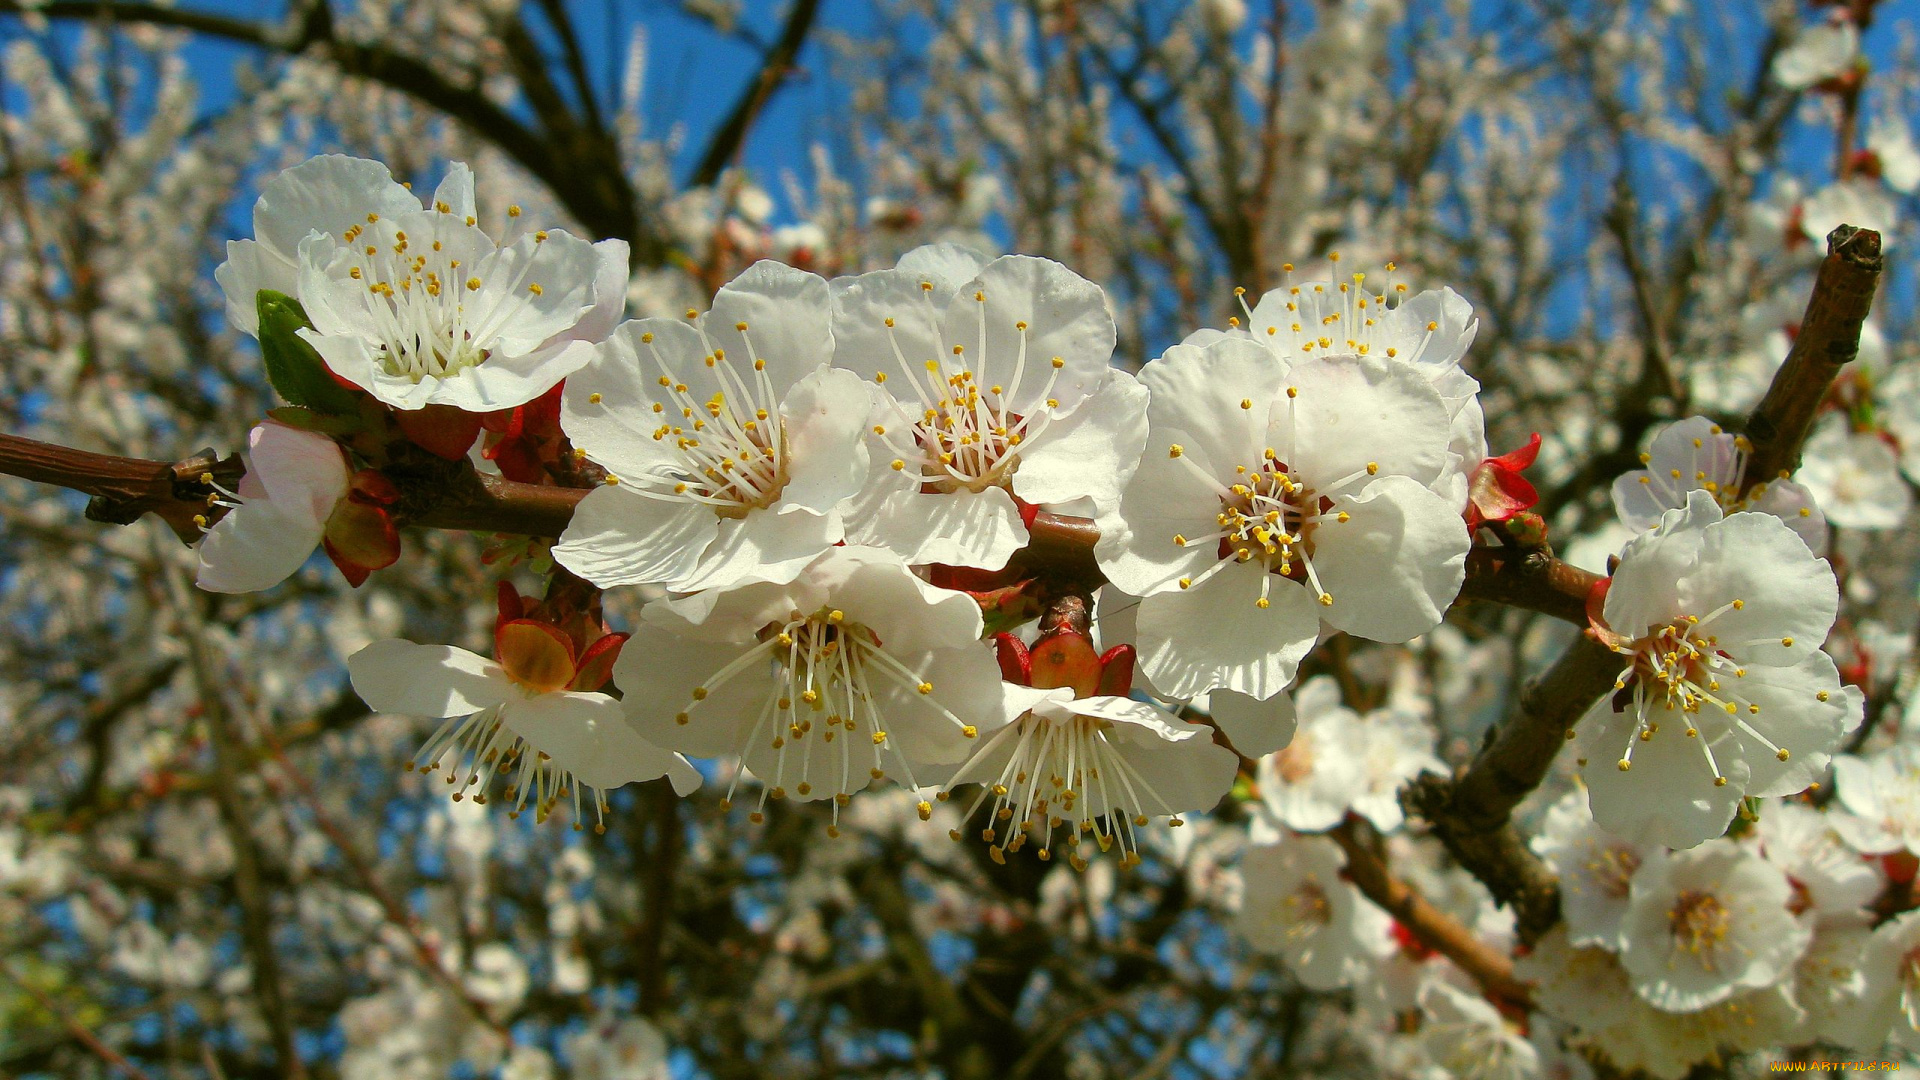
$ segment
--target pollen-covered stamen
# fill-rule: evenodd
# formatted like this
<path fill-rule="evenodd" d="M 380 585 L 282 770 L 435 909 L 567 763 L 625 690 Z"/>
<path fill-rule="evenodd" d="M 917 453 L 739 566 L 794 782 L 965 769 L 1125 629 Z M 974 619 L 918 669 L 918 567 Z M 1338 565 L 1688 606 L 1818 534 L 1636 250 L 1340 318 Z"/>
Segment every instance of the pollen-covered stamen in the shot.
<path fill-rule="evenodd" d="M 1676 948 L 1695 957 L 1705 970 L 1715 970 L 1717 949 L 1726 938 L 1731 927 L 1732 915 L 1730 909 L 1715 895 L 1706 891 L 1684 890 L 1678 894 L 1668 912 L 1669 932 Z"/>
<path fill-rule="evenodd" d="M 501 722 L 498 708 L 445 720 L 411 761 L 405 762 L 405 770 L 431 774 L 440 768 L 443 758 L 451 752 L 455 763 L 445 773 L 445 782 L 454 788 L 452 799 L 461 802 L 472 788 L 474 801 L 483 805 L 488 801 L 486 793 L 497 775 L 512 774 L 503 794 L 514 805 L 508 817 L 517 819 L 530 803 L 540 824 L 545 822 L 553 809 L 564 800 L 571 800 L 575 830 L 584 828 L 580 792 L 587 789 L 596 820 L 595 832 L 604 832 L 604 817 L 609 808 L 603 791 L 579 783 L 570 772 L 557 766 L 550 757 L 534 748 Z"/>
<path fill-rule="evenodd" d="M 1025 414 L 1013 410 L 1010 400 L 1025 378 L 1028 364 L 1028 324 L 1022 320 L 1013 326 L 1020 339 L 1006 384 L 994 381 L 994 368 L 1006 358 L 988 357 L 986 296 L 976 291 L 977 333 L 973 347 L 955 343 L 934 358 L 912 363 L 900 347 L 893 318 L 886 319 L 886 329 L 897 363 L 912 394 L 896 394 L 895 427 L 875 429 L 895 455 L 895 469 L 915 469 L 926 492 L 983 491 L 993 486 L 1008 487 L 1018 466 L 1020 445 L 1044 431 L 1059 408 L 1053 393 L 1065 360 L 1051 357 L 1048 379 L 1040 395 L 1042 404 Z M 930 289 L 922 289 L 930 304 Z"/>
<path fill-rule="evenodd" d="M 1337 494 L 1355 478 L 1349 477 L 1321 492 L 1293 473 L 1275 450 L 1267 448 L 1261 462 L 1253 467 L 1237 466 L 1231 484 L 1218 481 L 1185 456 L 1177 444 L 1168 451 L 1220 498 L 1221 507 L 1216 517 L 1217 532 L 1196 536 L 1177 534 L 1172 538 L 1176 547 L 1213 544 L 1220 560 L 1196 577 L 1180 579 L 1182 589 L 1199 586 L 1232 562 L 1259 562 L 1274 575 L 1304 583 L 1321 604 L 1330 606 L 1335 600 L 1322 583 L 1313 563 L 1317 532 L 1324 526 L 1348 523 L 1351 515 L 1337 508 Z M 1269 607 L 1271 581 L 1264 581 L 1256 606 Z M 1357 476 L 1374 475 L 1378 470 L 1371 466 Z"/>
<path fill-rule="evenodd" d="M 1324 886 L 1315 878 L 1308 878 L 1297 885 L 1285 898 L 1286 924 L 1283 934 L 1291 940 L 1310 936 L 1321 931 L 1331 924 L 1333 916 L 1331 901 Z"/>
<path fill-rule="evenodd" d="M 1639 482 L 1647 487 L 1666 505 L 1683 506 L 1691 490 L 1706 490 L 1726 514 L 1749 509 L 1765 495 L 1769 485 L 1762 482 L 1743 492 L 1745 472 L 1753 446 L 1745 435 L 1733 435 L 1730 440 L 1730 451 L 1723 453 L 1718 446 L 1709 449 L 1706 439 L 1711 438 L 1717 443 L 1727 436 L 1716 424 L 1710 428 L 1709 436 L 1692 438 L 1686 465 L 1666 464 L 1664 468 L 1654 469 L 1651 453 L 1642 452 L 1640 460 L 1646 471 L 1639 476 Z"/>
<path fill-rule="evenodd" d="M 1170 805 L 1107 738 L 1113 722 L 1077 713 L 1058 719 L 1029 712 L 995 734 L 966 767 L 954 776 L 949 786 L 972 782 L 984 785 L 963 817 L 967 822 L 991 799 L 981 836 L 995 862 L 1034 843 L 1042 860 L 1052 859 L 1056 832 L 1064 828 L 1069 864 L 1082 871 L 1088 864 L 1082 844 L 1089 837 L 1102 853 L 1118 845 L 1123 868 L 1141 863 L 1135 831 Z M 1004 752 L 1007 756 L 997 774 L 987 774 L 977 763 L 996 759 Z M 955 829 L 950 835 L 958 841 L 964 832 Z"/>
<path fill-rule="evenodd" d="M 786 434 L 779 412 L 779 401 L 743 324 L 739 326 L 749 352 L 746 375 L 737 369 L 739 363 L 701 334 L 706 354 L 702 359 L 720 389 L 701 401 L 657 347 L 650 332 L 641 339 L 658 372 L 655 381 L 660 390 L 653 406 L 663 422 L 651 433 L 656 441 L 672 444 L 680 460 L 661 474 L 629 479 L 642 497 L 705 504 L 722 517 L 739 517 L 776 503 L 788 480 Z"/>
<path fill-rule="evenodd" d="M 1612 645 L 1615 651 L 1630 657 L 1630 664 L 1615 681 L 1615 691 L 1626 695 L 1629 685 L 1636 721 L 1618 765 L 1622 772 L 1630 769 L 1634 743 L 1651 741 L 1662 729 L 1648 716 L 1654 706 L 1686 717 L 1686 725 L 1677 735 L 1697 740 L 1711 780 L 1718 787 L 1728 783 L 1712 750 L 1713 736 L 1703 733 L 1700 727 L 1717 717 L 1739 734 L 1758 743 L 1784 762 L 1791 754 L 1752 725 L 1748 718 L 1760 715 L 1763 709 L 1738 689 L 1748 673 L 1707 628 L 1722 615 L 1745 608 L 1744 600 L 1734 599 L 1702 617 L 1685 615 L 1633 642 Z"/>
<path fill-rule="evenodd" d="M 879 702 L 891 698 L 901 703 L 895 709 L 925 709 L 967 732 L 972 731 L 932 696 L 935 687 L 887 651 L 877 633 L 836 609 L 824 608 L 810 614 L 795 611 L 762 629 L 759 642 L 697 686 L 676 720 L 688 724 L 715 692 L 749 671 L 771 671 L 771 686 L 737 751 L 760 762 L 762 792 L 752 820 L 762 821 L 766 802 L 793 793 L 805 798 L 823 790 L 835 795 L 834 821 L 849 795 L 896 769 L 910 787 L 917 787 L 912 768 L 881 712 Z M 736 774 L 724 801 L 730 806 L 742 774 Z M 773 751 L 769 766 L 761 749 Z"/>
<path fill-rule="evenodd" d="M 1331 285 L 1313 284 L 1310 299 L 1300 286 L 1293 285 L 1290 264 L 1282 285 L 1287 291 L 1283 320 L 1260 324 L 1244 301 L 1244 290 L 1235 290 L 1254 338 L 1275 345 L 1290 345 L 1295 352 L 1310 355 L 1316 352 L 1373 355 L 1409 361 L 1420 361 L 1441 326 L 1436 322 L 1427 322 L 1412 349 L 1401 349 L 1398 334 L 1389 332 L 1388 313 L 1395 309 L 1389 298 L 1405 299 L 1406 285 L 1393 282 L 1394 263 L 1386 264 L 1389 287 L 1386 292 L 1374 293 L 1365 286 L 1366 274 L 1355 273 Z M 1337 266 L 1337 252 L 1329 259 Z"/>
<path fill-rule="evenodd" d="M 535 260 L 523 260 L 512 281 L 486 282 L 462 262 L 433 226 L 426 237 L 412 237 L 394 222 L 369 213 L 367 222 L 350 227 L 340 238 L 352 253 L 347 276 L 367 289 L 367 309 L 379 338 L 379 361 L 386 374 L 418 382 L 426 378 L 445 378 L 488 359 L 491 342 L 508 322 L 521 313 L 521 304 L 512 300 L 479 305 L 480 317 L 471 316 L 467 301 L 484 287 L 509 298 L 541 295 L 545 288 L 531 277 Z M 466 252 L 470 245 L 454 243 L 451 248 Z"/>

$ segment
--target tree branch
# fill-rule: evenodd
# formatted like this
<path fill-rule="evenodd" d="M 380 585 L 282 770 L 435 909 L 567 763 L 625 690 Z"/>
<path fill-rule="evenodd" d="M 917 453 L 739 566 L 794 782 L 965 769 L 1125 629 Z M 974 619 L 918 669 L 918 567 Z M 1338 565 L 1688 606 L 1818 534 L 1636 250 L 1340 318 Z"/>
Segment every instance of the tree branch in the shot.
<path fill-rule="evenodd" d="M 330 14 L 322 3 L 304 12 L 296 27 L 284 32 L 257 21 L 128 0 L 55 0 L 42 4 L 0 0 L 0 12 L 79 20 L 99 20 L 170 27 L 294 56 L 314 48 L 345 73 L 397 90 L 459 121 L 539 179 L 594 238 L 627 239 L 635 264 L 654 265 L 664 257 L 664 245 L 640 219 L 636 195 L 615 162 L 602 164 L 589 178 L 581 175 L 582 162 L 555 145 L 555 137 L 566 133 L 537 131 L 485 96 L 477 85 L 463 86 L 449 80 L 425 61 L 376 42 L 357 41 L 334 35 Z M 601 131 L 601 140 L 612 146 L 611 138 Z"/>
<path fill-rule="evenodd" d="M 734 159 L 744 144 L 753 123 L 767 102 L 794 68 L 796 58 L 817 19 L 819 0 L 794 0 L 780 35 L 767 52 L 758 73 L 743 91 L 723 123 L 713 134 L 687 185 L 691 188 L 711 185 Z"/>
<path fill-rule="evenodd" d="M 1352 817 L 1327 834 L 1346 853 L 1347 875 L 1355 886 L 1424 944 L 1444 956 L 1475 978 L 1486 993 L 1523 1009 L 1531 1009 L 1531 996 L 1527 986 L 1515 977 L 1510 957 L 1480 940 L 1471 929 L 1432 905 L 1426 898 L 1392 874 L 1379 850 L 1363 836 Z"/>

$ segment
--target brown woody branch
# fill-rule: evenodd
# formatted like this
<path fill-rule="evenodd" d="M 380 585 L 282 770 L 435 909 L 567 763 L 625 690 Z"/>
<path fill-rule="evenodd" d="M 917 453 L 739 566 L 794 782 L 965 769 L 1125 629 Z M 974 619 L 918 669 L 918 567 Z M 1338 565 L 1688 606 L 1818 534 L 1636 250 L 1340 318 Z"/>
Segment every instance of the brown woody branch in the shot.
<path fill-rule="evenodd" d="M 1531 996 L 1527 986 L 1514 976 L 1511 958 L 1481 940 L 1467 926 L 1440 910 L 1410 886 L 1392 874 L 1376 842 L 1377 838 L 1364 835 L 1352 817 L 1327 835 L 1345 852 L 1347 874 L 1355 887 L 1412 933 L 1421 943 L 1448 958 L 1478 981 L 1486 994 L 1522 1009 L 1531 1009 Z"/>

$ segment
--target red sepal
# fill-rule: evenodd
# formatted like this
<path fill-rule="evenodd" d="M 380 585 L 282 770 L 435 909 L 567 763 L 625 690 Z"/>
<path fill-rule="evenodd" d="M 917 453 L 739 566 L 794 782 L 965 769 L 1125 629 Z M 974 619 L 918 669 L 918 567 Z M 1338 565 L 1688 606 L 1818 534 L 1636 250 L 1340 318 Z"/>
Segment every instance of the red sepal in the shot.
<path fill-rule="evenodd" d="M 409 440 L 439 457 L 456 461 L 464 458 L 481 430 L 483 418 L 451 406 L 429 405 L 417 410 L 396 410 L 394 416 L 397 424 Z"/>
<path fill-rule="evenodd" d="M 396 562 L 400 553 L 400 536 L 387 509 L 357 497 L 357 492 L 350 492 L 349 497 L 338 501 L 328 519 L 323 536 L 323 548 L 352 587 L 360 586 L 373 570 L 382 569 Z"/>
<path fill-rule="evenodd" d="M 1040 507 L 1015 497 L 1014 501 L 1024 527 L 1031 531 L 1037 515 L 1040 511 Z"/>
<path fill-rule="evenodd" d="M 1403 951 L 1412 959 L 1423 962 L 1433 957 L 1437 953 L 1419 939 L 1411 930 L 1398 920 L 1393 920 L 1390 925 L 1392 936 Z"/>
<path fill-rule="evenodd" d="M 515 682 L 539 692 L 549 692 L 565 688 L 574 680 L 576 670 L 574 644 L 567 635 L 552 625 L 529 619 L 515 619 L 502 624 L 495 632 L 495 656 Z"/>
<path fill-rule="evenodd" d="M 1012 634 L 1003 632 L 993 636 L 996 656 L 1003 679 L 1008 682 L 1024 686 L 1031 685 L 1031 655 L 1025 644 Z"/>
<path fill-rule="evenodd" d="M 1101 668 L 1096 693 L 1104 696 L 1125 697 L 1129 695 L 1136 664 L 1136 650 L 1132 644 L 1119 644 L 1110 649 L 1100 657 Z"/>
<path fill-rule="evenodd" d="M 1881 857 L 1883 867 L 1890 881 L 1895 884 L 1907 884 L 1913 881 L 1920 866 L 1920 861 L 1912 852 L 1898 851 Z"/>
<path fill-rule="evenodd" d="M 1504 455 L 1486 458 L 1471 474 L 1469 500 L 1466 517 L 1469 528 L 1474 529 L 1488 521 L 1503 521 L 1536 505 L 1539 497 L 1536 488 L 1521 474 L 1537 459 L 1542 438 L 1536 431 L 1527 444 Z"/>
<path fill-rule="evenodd" d="M 1030 685 L 1039 689 L 1066 687 L 1073 688 L 1076 698 L 1090 697 L 1097 692 L 1102 673 L 1101 662 L 1086 635 L 1063 629 L 1046 635 L 1035 642 L 1030 651 Z"/>
<path fill-rule="evenodd" d="M 567 689 L 591 693 L 600 690 L 611 677 L 613 666 L 629 636 L 626 632 L 605 634 L 586 648 L 577 662 L 575 674 Z"/>

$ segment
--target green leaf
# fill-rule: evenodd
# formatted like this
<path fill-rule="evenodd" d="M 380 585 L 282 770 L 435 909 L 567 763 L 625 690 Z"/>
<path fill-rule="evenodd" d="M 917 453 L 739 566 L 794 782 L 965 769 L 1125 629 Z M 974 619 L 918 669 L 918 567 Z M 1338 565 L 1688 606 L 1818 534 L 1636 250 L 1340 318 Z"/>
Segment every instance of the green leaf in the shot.
<path fill-rule="evenodd" d="M 327 415 L 301 406 L 282 406 L 268 410 L 268 416 L 281 423 L 297 429 L 332 436 L 356 433 L 364 429 L 364 423 L 360 417 L 351 415 L 345 416 Z"/>
<path fill-rule="evenodd" d="M 354 394 L 334 381 L 321 357 L 312 346 L 298 336 L 297 330 L 313 326 L 298 300 L 273 290 L 260 290 L 256 298 L 261 350 L 269 380 L 281 397 L 292 404 L 325 414 L 353 414 L 357 412 L 357 402 Z"/>

